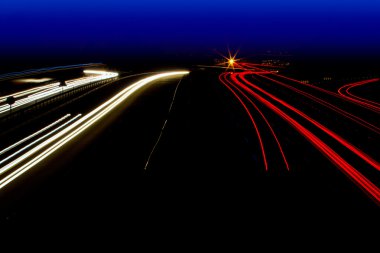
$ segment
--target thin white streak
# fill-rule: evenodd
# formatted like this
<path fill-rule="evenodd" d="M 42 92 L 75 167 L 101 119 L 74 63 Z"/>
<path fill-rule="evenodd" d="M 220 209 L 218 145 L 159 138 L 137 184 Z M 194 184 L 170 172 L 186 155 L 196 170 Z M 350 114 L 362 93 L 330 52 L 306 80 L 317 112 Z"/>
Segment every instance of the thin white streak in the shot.
<path fill-rule="evenodd" d="M 55 129 L 47 134 L 41 137 L 29 144 L 25 146 L 19 150 L 10 155 L 6 158 L 1 161 L 0 160 L 0 165 L 7 161 L 13 157 L 19 154 L 30 147 L 44 139 L 45 139 L 58 131 L 67 125 L 74 121 L 79 117 L 82 115 L 80 114 L 79 114 L 65 123 Z M 4 166 L 4 167 L 0 169 L 0 175 L 7 171 L 11 166 L 14 162 L 11 162 L 8 166 Z M 27 156 L 24 155 L 19 158 L 23 158 L 19 160 L 21 161 L 24 160 Z"/>
<path fill-rule="evenodd" d="M 70 114 L 68 114 L 63 117 L 59 119 L 47 126 L 32 134 L 19 141 L 12 145 L 0 151 L 0 155 L 1 155 L 6 152 L 14 148 L 28 140 L 41 133 L 45 131 L 50 128 L 66 119 L 68 117 L 72 115 Z"/>
<path fill-rule="evenodd" d="M 151 159 L 151 158 L 155 151 L 160 141 L 167 123 L 168 119 L 166 119 L 161 129 L 161 130 L 160 134 L 158 138 L 149 155 L 145 165 L 144 170 L 146 171 Z M 168 116 L 169 115 L 172 109 L 176 96 L 178 88 L 182 80 L 181 78 L 177 85 L 174 93 L 173 96 L 168 112 Z"/>
<path fill-rule="evenodd" d="M 67 134 L 67 136 L 57 142 L 19 168 L 8 175 L 0 181 L 0 190 L 19 176 L 24 173 L 61 147 L 84 131 L 125 100 L 136 91 L 147 84 L 153 81 L 167 76 L 184 75 L 190 73 L 186 71 L 171 72 L 159 74 L 146 78 L 145 78 L 126 88 L 110 99 L 80 119 L 40 144 L 25 154 L 3 168 L 11 169 L 27 158 L 48 145 Z"/>

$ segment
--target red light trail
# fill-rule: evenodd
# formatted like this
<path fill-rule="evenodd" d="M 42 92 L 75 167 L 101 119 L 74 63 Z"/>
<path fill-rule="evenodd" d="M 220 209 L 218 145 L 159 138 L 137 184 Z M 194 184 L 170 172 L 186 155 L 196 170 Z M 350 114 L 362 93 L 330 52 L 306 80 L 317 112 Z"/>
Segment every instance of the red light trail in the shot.
<path fill-rule="evenodd" d="M 238 100 L 242 106 L 243 106 L 249 117 L 256 131 L 260 145 L 261 150 L 262 152 L 265 169 L 267 172 L 268 170 L 268 166 L 265 151 L 263 144 L 261 135 L 257 125 L 253 117 L 248 108 L 243 101 L 234 90 L 227 86 L 226 86 L 234 95 Z"/>
<path fill-rule="evenodd" d="M 265 116 L 262 112 L 252 100 L 239 89 L 237 89 L 242 96 L 247 100 L 248 100 L 253 107 L 257 110 L 262 117 L 266 124 L 270 130 L 276 142 L 282 156 L 287 169 L 288 170 L 290 170 L 289 165 L 286 158 L 281 145 L 272 127 Z M 262 143 L 262 138 L 258 129 L 257 125 L 254 120 L 253 117 L 248 108 L 244 103 L 243 101 L 235 91 L 227 85 L 225 86 L 230 90 L 243 106 L 256 130 L 259 139 L 260 145 L 262 152 L 266 171 L 268 171 L 268 166 L 265 153 L 264 147 Z M 220 80 L 222 83 L 227 82 L 231 85 L 234 85 L 224 76 L 220 76 Z M 221 78 L 224 78 L 223 81 Z"/>
<path fill-rule="evenodd" d="M 339 88 L 337 93 L 315 86 L 301 82 L 298 80 L 281 75 L 275 73 L 274 75 L 305 86 L 307 86 L 313 89 L 318 90 L 324 93 L 350 102 L 358 105 L 362 107 L 378 113 L 380 113 L 380 104 L 357 96 L 353 95 L 349 90 L 355 87 L 363 85 L 380 81 L 379 77 L 354 83 L 345 85 Z M 265 71 L 257 67 L 268 67 L 260 64 L 244 63 L 240 63 L 240 66 L 250 69 Z"/>
<path fill-rule="evenodd" d="M 338 113 L 345 117 L 350 119 L 359 124 L 374 132 L 378 134 L 380 134 L 380 128 L 366 121 L 359 117 L 340 108 L 322 99 L 303 91 L 298 89 L 293 86 L 288 85 L 284 83 L 260 74 L 257 74 L 260 76 L 271 81 L 281 85 L 298 93 L 304 96 L 309 98 L 314 101 Z"/>
<path fill-rule="evenodd" d="M 380 103 L 376 103 L 376 102 L 365 99 L 352 94 L 350 91 L 352 88 L 363 85 L 379 81 L 379 79 L 370 79 L 372 80 L 367 80 L 355 83 L 345 85 L 339 88 L 338 91 L 339 94 L 347 99 L 351 100 L 353 102 L 361 105 L 365 107 L 378 113 L 380 113 Z"/>
<path fill-rule="evenodd" d="M 306 113 L 280 98 L 266 89 L 268 86 L 260 86 L 258 83 L 248 80 L 248 77 L 259 77 L 270 82 L 272 86 L 285 88 L 302 96 L 313 102 L 318 104 L 342 116 L 363 127 L 377 135 L 380 134 L 380 129 L 378 125 L 369 122 L 356 115 L 306 91 L 296 87 L 296 85 L 289 85 L 266 75 L 271 75 L 283 78 L 296 83 L 300 83 L 299 81 L 270 72 L 262 73 L 266 71 L 257 67 L 257 64 L 239 63 L 239 66 L 247 70 L 236 73 L 225 72 L 220 75 L 219 79 L 237 99 L 248 115 L 257 133 L 264 161 L 265 169 L 268 170 L 268 152 L 265 151 L 266 144 L 258 128 L 258 122 L 259 118 L 255 119 L 250 108 L 258 112 L 273 136 L 283 157 L 286 167 L 289 171 L 289 166 L 278 138 L 263 111 L 259 109 L 256 103 L 259 103 L 269 109 L 290 125 L 335 165 L 341 171 L 373 199 L 380 205 L 380 188 L 374 183 L 378 180 L 371 180 L 365 174 L 369 171 L 361 170 L 363 166 L 354 166 L 351 161 L 346 160 L 344 157 L 347 151 L 351 152 L 359 158 L 360 163 L 365 163 L 367 167 L 371 168 L 378 173 L 380 170 L 380 163 L 336 132 L 332 130 Z M 379 104 L 375 102 L 353 95 L 349 90 L 355 87 L 379 81 L 379 79 L 373 79 L 343 86 L 336 93 L 317 87 L 311 85 L 307 85 L 324 93 L 349 102 L 372 111 L 379 112 Z M 338 144 L 345 148 L 336 149 L 334 144 Z M 261 133 L 265 129 L 260 129 Z"/>

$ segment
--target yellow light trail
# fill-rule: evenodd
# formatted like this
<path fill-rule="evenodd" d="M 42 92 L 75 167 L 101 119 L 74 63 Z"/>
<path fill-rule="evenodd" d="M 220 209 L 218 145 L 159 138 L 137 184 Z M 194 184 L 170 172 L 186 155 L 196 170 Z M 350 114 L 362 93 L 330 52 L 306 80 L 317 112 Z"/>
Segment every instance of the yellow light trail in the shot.
<path fill-rule="evenodd" d="M 21 79 L 15 80 L 15 82 L 20 83 L 41 83 L 46 82 L 52 80 L 51 78 L 28 78 L 26 79 Z"/>
<path fill-rule="evenodd" d="M 138 90 L 148 84 L 156 80 L 167 77 L 178 76 L 182 76 L 188 74 L 188 71 L 178 71 L 174 72 L 167 72 L 151 76 L 143 79 L 135 83 L 124 89 L 106 102 L 102 104 L 86 115 L 37 146 L 1 169 L 6 168 L 7 170 L 15 167 L 37 152 L 44 148 L 47 148 L 38 154 L 38 155 L 25 163 L 4 178 L 0 180 L 0 189 L 4 188 L 8 184 L 50 155 L 83 132 L 102 118 Z"/>
<path fill-rule="evenodd" d="M 33 102 L 50 97 L 63 91 L 68 89 L 72 89 L 89 83 L 104 80 L 113 78 L 118 76 L 118 73 L 114 72 L 101 71 L 89 70 L 82 71 L 86 74 L 93 74 L 97 76 L 93 76 L 83 77 L 66 81 L 67 86 L 62 87 L 58 87 L 59 83 L 55 83 L 34 88 L 12 94 L 0 97 L 0 103 L 4 103 L 7 97 L 12 96 L 16 98 L 24 96 L 28 97 L 18 99 L 12 106 L 12 110 L 24 105 L 27 105 Z M 3 113 L 8 112 L 10 109 L 7 104 L 2 104 L 4 105 L 0 105 L 0 114 Z"/>
<path fill-rule="evenodd" d="M 12 96 L 16 98 L 18 97 L 25 96 L 35 93 L 35 92 L 50 88 L 52 88 L 58 85 L 59 83 L 57 82 L 52 84 L 46 85 L 45 85 L 33 88 L 22 91 L 7 95 L 3 96 L 0 97 L 0 103 L 5 102 L 6 98 L 10 96 Z"/>
<path fill-rule="evenodd" d="M 82 115 L 80 114 L 78 114 L 78 115 L 71 119 L 67 122 L 61 125 L 47 134 L 41 137 L 29 144 L 17 151 L 10 155 L 6 158 L 0 161 L 0 165 L 7 161 L 13 157 L 19 154 L 30 147 L 44 139 L 45 139 L 58 131 L 69 124 L 74 121 Z M 6 166 L 4 166 L 4 167 L 0 169 L 0 175 L 2 174 L 11 168 L 12 167 Z"/>
<path fill-rule="evenodd" d="M 57 124 L 61 122 L 72 115 L 68 114 L 54 122 L 47 126 L 28 136 L 19 141 L 12 145 L 0 151 L 0 155 L 1 155 L 16 147 L 21 144 L 37 135 L 43 132 Z"/>
<path fill-rule="evenodd" d="M 100 70 L 84 70 L 83 73 L 88 74 L 104 75 L 110 75 L 110 73 L 112 74 L 111 75 L 117 74 L 114 76 L 118 76 L 118 73 L 112 72 L 109 72 Z"/>

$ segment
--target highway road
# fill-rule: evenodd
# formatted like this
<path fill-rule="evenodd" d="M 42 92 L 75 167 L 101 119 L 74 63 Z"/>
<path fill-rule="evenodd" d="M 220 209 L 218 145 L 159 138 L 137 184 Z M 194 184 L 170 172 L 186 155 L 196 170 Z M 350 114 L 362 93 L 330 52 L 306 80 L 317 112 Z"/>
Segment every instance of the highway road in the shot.
<path fill-rule="evenodd" d="M 304 83 L 277 73 L 266 71 L 264 67 L 240 62 L 239 70 L 233 72 L 212 68 L 195 69 L 191 72 L 175 71 L 160 73 L 148 73 L 129 79 L 118 81 L 111 93 L 101 91 L 67 108 L 63 108 L 47 122 L 3 147 L 0 152 L 0 193 L 3 200 L 10 202 L 10 209 L 5 209 L 4 219 L 15 220 L 47 215 L 54 220 L 64 212 L 79 208 L 88 212 L 104 201 L 111 204 L 102 198 L 120 199 L 133 196 L 134 189 L 129 188 L 132 176 L 140 175 L 175 177 L 193 183 L 175 184 L 180 189 L 189 188 L 190 193 L 211 184 L 220 199 L 220 193 L 238 195 L 246 200 L 252 195 L 258 205 L 279 203 L 276 208 L 305 210 L 316 209 L 327 211 L 377 211 L 379 202 L 379 164 L 378 160 L 379 140 L 378 102 L 356 93 L 356 89 L 370 85 L 375 86 L 379 84 L 378 78 L 342 85 L 335 90 Z M 204 195 L 213 198 L 207 189 Z M 157 196 L 151 192 L 146 196 Z M 37 204 L 38 210 L 31 211 Z"/>
<path fill-rule="evenodd" d="M 193 75 L 192 85 L 198 87 L 184 92 L 193 99 L 183 96 L 191 106 L 184 104 L 176 119 L 169 122 L 166 137 L 156 155 L 156 163 L 151 166 L 150 173 L 160 175 L 251 175 L 256 185 L 260 185 L 267 191 L 290 191 L 295 197 L 292 202 L 306 203 L 335 208 L 345 207 L 358 208 L 379 205 L 379 130 L 380 125 L 378 101 L 374 101 L 355 93 L 355 88 L 370 86 L 379 87 L 380 79 L 371 79 L 349 84 L 342 84 L 335 90 L 304 83 L 271 71 L 266 71 L 264 66 L 247 63 L 239 63 L 240 70 L 234 72 L 226 71 L 219 74 L 214 70 L 203 71 L 215 74 L 198 73 Z M 203 90 L 202 95 L 193 90 Z M 219 82 L 213 81 L 218 76 Z"/>
<path fill-rule="evenodd" d="M 90 112 L 85 115 L 78 114 L 72 117 L 68 114 L 49 125 L 26 137 L 14 144 L 1 150 L 0 155 L 7 154 L 0 162 L 0 177 L 0 190 L 28 171 L 67 143 L 74 140 L 77 136 L 88 130 L 106 115 L 107 115 L 140 89 L 154 81 L 164 78 L 175 76 L 182 76 L 188 73 L 184 71 L 180 72 L 172 72 L 156 74 L 145 78 L 125 88 L 105 102 L 99 105 Z M 115 77 L 114 73 L 102 72 L 100 77 L 95 77 L 95 79 Z M 74 81 L 72 85 L 76 85 L 84 80 Z M 94 77 L 84 79 L 87 82 L 94 79 Z"/>
<path fill-rule="evenodd" d="M 97 150 L 97 154 L 89 159 L 81 153 L 92 147 L 96 147 L 93 142 L 88 146 L 88 139 L 102 138 L 95 134 L 101 131 L 105 126 L 109 125 L 122 109 L 126 110 L 132 102 L 146 90 L 155 90 L 154 85 L 159 86 L 176 83 L 189 72 L 183 71 L 172 71 L 170 72 L 140 73 L 123 77 L 107 88 L 96 92 L 77 102 L 56 112 L 60 116 L 50 115 L 48 122 L 41 126 L 40 122 L 35 122 L 39 127 L 33 126 L 34 131 L 28 131 L 9 145 L 3 144 L 0 153 L 0 195 L 3 205 L 0 213 L 8 213 L 9 208 L 24 202 L 17 202 L 19 193 L 23 198 L 30 195 L 30 189 L 35 189 L 38 185 L 47 183 L 46 178 L 54 177 L 68 170 L 75 174 L 78 179 L 86 174 L 92 177 L 92 173 L 86 170 L 93 167 L 97 170 L 112 169 L 104 163 L 111 165 L 109 158 L 112 153 L 117 154 L 118 145 L 105 147 L 105 151 Z M 152 115 L 150 119 L 154 120 L 157 132 L 161 123 Z M 25 214 L 29 209 L 24 206 L 16 211 Z M 129 134 L 135 135 L 139 133 L 136 129 L 134 132 L 122 131 L 123 135 Z M 167 107 L 156 107 L 167 112 Z M 74 172 L 73 168 L 81 168 L 84 169 Z M 156 131 L 153 136 L 149 141 L 156 137 Z M 124 159 L 125 155 L 121 155 L 119 159 Z M 123 136 L 116 137 L 124 140 Z M 70 162 L 76 164 L 71 167 Z M 66 110 L 74 113 L 66 113 L 65 114 Z M 137 130 L 143 130 L 142 126 Z M 133 147 L 134 152 L 138 148 Z M 78 113 L 78 110 L 85 113 Z M 140 137 L 139 142 L 143 142 Z M 150 143 L 146 146 L 150 148 Z M 101 163 L 97 159 L 102 159 Z M 52 178 L 51 182 L 56 181 Z M 142 132 L 143 136 L 147 134 Z M 118 163 L 114 161 L 115 166 Z"/>
<path fill-rule="evenodd" d="M 265 71 L 257 66 L 247 63 L 240 64 L 247 69 L 239 73 L 224 73 L 220 75 L 220 80 L 230 92 L 234 95 L 246 112 L 257 135 L 262 156 L 261 160 L 266 171 L 278 167 L 282 164 L 285 170 L 290 171 L 292 166 L 286 158 L 286 153 L 289 152 L 287 136 L 282 136 L 274 131 L 271 125 L 272 117 L 282 119 L 289 131 L 296 131 L 302 136 L 351 181 L 373 200 L 376 204 L 380 204 L 379 173 L 380 169 L 379 156 L 379 142 L 380 126 L 379 116 L 380 110 L 379 103 L 356 95 L 349 91 L 355 87 L 372 84 L 379 85 L 380 78 L 371 79 L 344 85 L 335 92 L 308 84 L 280 75 Z M 266 146 L 270 135 L 272 140 L 276 142 L 281 159 L 276 161 L 270 157 L 275 149 L 267 150 Z M 267 132 L 265 137 L 261 132 Z"/>

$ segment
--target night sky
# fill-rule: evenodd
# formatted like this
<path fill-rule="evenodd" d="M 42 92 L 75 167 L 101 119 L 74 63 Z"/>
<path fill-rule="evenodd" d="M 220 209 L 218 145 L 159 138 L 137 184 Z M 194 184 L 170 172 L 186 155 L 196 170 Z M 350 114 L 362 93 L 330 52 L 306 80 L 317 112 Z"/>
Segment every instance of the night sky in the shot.
<path fill-rule="evenodd" d="M 1 0 L 0 5 L 0 24 L 1 30 L 0 55 L 4 57 L 26 57 L 37 56 L 41 57 L 82 56 L 94 61 L 103 56 L 147 56 L 152 55 L 164 57 L 168 55 L 186 56 L 195 55 L 211 55 L 218 51 L 226 51 L 227 47 L 237 49 L 246 54 L 261 52 L 269 50 L 310 55 L 328 54 L 341 55 L 380 55 L 380 1 L 368 0 L 287 0 L 195 0 L 189 1 L 167 0 L 140 0 L 136 1 L 114 0 Z"/>

